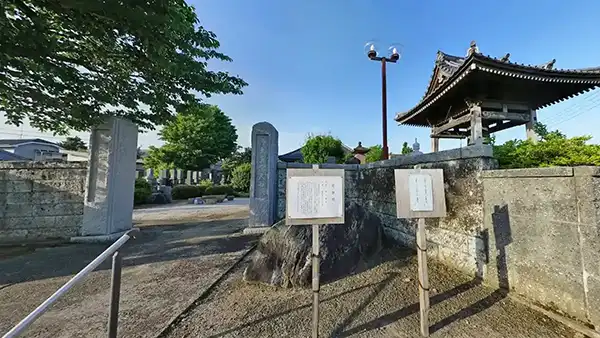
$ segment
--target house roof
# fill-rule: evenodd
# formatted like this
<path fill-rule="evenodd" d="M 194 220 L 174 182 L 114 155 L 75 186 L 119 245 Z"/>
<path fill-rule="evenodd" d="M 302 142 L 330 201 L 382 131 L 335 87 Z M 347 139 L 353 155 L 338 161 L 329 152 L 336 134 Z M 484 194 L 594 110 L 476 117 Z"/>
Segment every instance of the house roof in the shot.
<path fill-rule="evenodd" d="M 450 96 L 460 96 L 461 100 L 467 99 L 466 95 L 481 96 L 485 97 L 498 92 L 497 88 L 498 84 L 504 82 L 506 87 L 520 87 L 511 94 L 529 95 L 532 110 L 542 108 L 590 90 L 600 85 L 600 67 L 576 69 L 554 69 L 555 60 L 539 65 L 527 65 L 509 61 L 510 53 L 501 58 L 495 58 L 481 54 L 477 51 L 472 53 L 468 56 L 462 57 L 451 55 L 438 51 L 432 75 L 425 94 L 417 104 L 407 112 L 396 114 L 395 119 L 399 124 L 405 124 L 417 126 L 432 126 L 431 121 L 439 119 L 431 116 L 431 110 L 437 110 L 435 115 L 443 114 L 438 110 L 449 110 L 448 105 L 435 107 L 435 102 Z M 524 88 L 531 89 L 536 87 L 538 91 L 523 91 Z M 511 92 L 507 94 L 501 93 L 506 96 L 510 96 Z"/>
<path fill-rule="evenodd" d="M 0 161 L 30 161 L 30 159 L 24 157 L 19 155 L 17 155 L 8 151 L 7 151 L 0 149 Z"/>
<path fill-rule="evenodd" d="M 37 143 L 44 143 L 46 144 L 58 146 L 57 144 L 49 141 L 44 140 L 39 138 L 34 138 L 36 139 L 0 139 L 0 147 L 13 147 L 17 146 L 21 144 L 34 142 Z"/>

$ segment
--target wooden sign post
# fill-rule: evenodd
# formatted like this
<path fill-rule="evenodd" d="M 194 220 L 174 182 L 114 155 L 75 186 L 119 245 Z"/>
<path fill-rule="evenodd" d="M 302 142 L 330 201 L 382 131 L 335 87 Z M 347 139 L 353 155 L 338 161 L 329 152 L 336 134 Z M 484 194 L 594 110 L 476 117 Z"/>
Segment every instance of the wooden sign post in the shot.
<path fill-rule="evenodd" d="M 313 307 L 312 338 L 318 338 L 319 310 L 319 294 L 320 288 L 319 277 L 320 253 L 319 224 L 344 224 L 344 169 L 319 169 L 318 165 L 313 165 L 313 169 L 287 169 L 286 198 L 286 225 L 312 225 L 312 275 Z"/>
<path fill-rule="evenodd" d="M 427 244 L 425 224 L 425 218 L 438 218 L 446 216 L 446 208 L 443 177 L 443 169 L 424 169 L 417 168 L 413 169 L 395 169 L 395 178 L 397 213 L 397 218 L 418 219 L 418 228 L 416 234 L 416 241 L 418 264 L 420 314 L 421 334 L 425 337 L 429 337 L 429 322 L 428 318 L 429 310 L 429 285 L 427 263 Z"/>

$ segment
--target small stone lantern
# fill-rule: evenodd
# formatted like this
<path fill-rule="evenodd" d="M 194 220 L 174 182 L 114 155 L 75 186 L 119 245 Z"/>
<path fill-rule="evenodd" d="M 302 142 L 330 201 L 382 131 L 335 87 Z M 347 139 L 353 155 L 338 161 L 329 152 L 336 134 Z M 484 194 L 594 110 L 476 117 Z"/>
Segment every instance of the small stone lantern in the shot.
<path fill-rule="evenodd" d="M 353 152 L 354 157 L 358 159 L 360 162 L 362 164 L 366 162 L 366 153 L 371 149 L 363 147 L 361 142 L 359 141 L 358 145 L 355 149 L 354 147 L 352 154 Z"/>

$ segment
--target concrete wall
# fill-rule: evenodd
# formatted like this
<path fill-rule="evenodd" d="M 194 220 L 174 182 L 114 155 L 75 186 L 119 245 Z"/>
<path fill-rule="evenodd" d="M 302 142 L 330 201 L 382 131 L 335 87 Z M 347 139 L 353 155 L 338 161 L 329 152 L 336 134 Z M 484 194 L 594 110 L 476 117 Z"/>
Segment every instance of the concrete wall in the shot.
<path fill-rule="evenodd" d="M 32 162 L 0 162 L 0 243 L 20 243 L 34 241 L 60 239 L 66 239 L 79 234 L 82 221 L 85 183 L 87 167 L 87 163 L 54 163 Z"/>
<path fill-rule="evenodd" d="M 489 262 L 485 279 L 492 285 L 501 285 L 549 307 L 588 322 L 600 326 L 600 167 L 548 168 L 502 170 L 486 171 L 482 175 L 485 205 L 484 212 L 484 226 L 489 235 Z"/>
<path fill-rule="evenodd" d="M 415 221 L 396 219 L 394 169 L 408 169 L 420 164 L 422 168 L 444 168 L 444 175 L 448 214 L 444 219 L 427 219 L 429 245 L 428 254 L 443 262 L 460 269 L 466 273 L 483 275 L 483 265 L 486 245 L 483 231 L 483 187 L 479 176 L 483 170 L 498 168 L 490 146 L 473 146 L 464 148 L 420 155 L 396 157 L 390 160 L 358 165 L 328 164 L 321 164 L 320 168 L 346 168 L 345 198 L 354 200 L 362 205 L 381 221 L 386 237 L 400 244 L 414 247 L 415 239 Z M 278 189 L 277 216 L 280 220 L 285 214 L 285 168 L 310 168 L 311 164 L 285 163 L 279 162 L 278 167 Z"/>

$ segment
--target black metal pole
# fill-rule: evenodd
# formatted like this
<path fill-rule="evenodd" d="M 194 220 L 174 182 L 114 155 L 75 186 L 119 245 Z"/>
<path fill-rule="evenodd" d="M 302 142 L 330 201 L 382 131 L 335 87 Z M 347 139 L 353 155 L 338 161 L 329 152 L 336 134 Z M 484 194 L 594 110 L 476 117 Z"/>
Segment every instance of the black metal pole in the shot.
<path fill-rule="evenodd" d="M 121 279 L 122 271 L 122 259 L 120 254 L 118 251 L 114 253 L 112 263 L 111 293 L 110 304 L 108 326 L 108 338 L 117 338 L 118 320 L 119 309 L 120 295 Z"/>
<path fill-rule="evenodd" d="M 382 133 L 383 137 L 382 152 L 382 160 L 386 160 L 389 159 L 389 155 L 387 137 L 387 101 L 386 68 L 386 64 L 387 60 L 384 56 L 381 60 L 382 66 L 381 65 L 382 77 Z"/>

